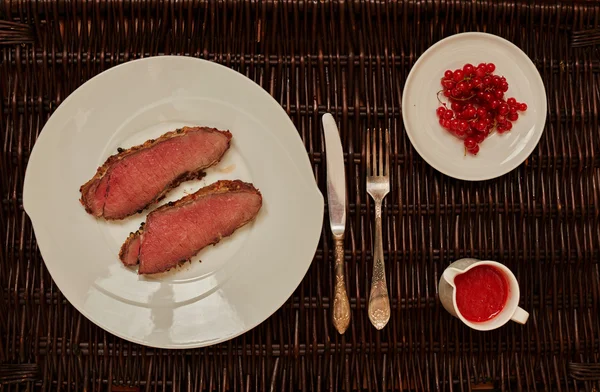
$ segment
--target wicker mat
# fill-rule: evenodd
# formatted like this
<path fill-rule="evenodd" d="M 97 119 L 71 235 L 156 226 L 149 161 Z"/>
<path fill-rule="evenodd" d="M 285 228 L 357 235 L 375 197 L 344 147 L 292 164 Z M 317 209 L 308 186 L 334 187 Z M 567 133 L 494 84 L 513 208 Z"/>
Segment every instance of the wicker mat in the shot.
<path fill-rule="evenodd" d="M 0 10 L 0 391 L 28 390 L 111 391 L 291 391 L 534 390 L 600 390 L 600 230 L 599 225 L 600 199 L 600 46 L 571 47 L 571 32 L 600 26 L 599 2 L 460 0 L 399 1 L 101 0 L 2 0 Z M 67 302 L 48 274 L 38 250 L 30 222 L 22 207 L 22 185 L 29 154 L 48 117 L 74 89 L 104 70 L 132 59 L 167 54 L 194 56 L 224 64 L 254 80 L 278 100 L 294 122 L 304 142 L 318 185 L 325 194 L 324 145 L 319 116 L 331 111 L 339 122 L 344 146 L 350 203 L 345 251 L 353 320 L 344 337 L 337 334 L 331 322 L 333 256 L 329 226 L 325 227 L 311 267 L 300 286 L 280 310 L 254 330 L 227 343 L 197 350 L 175 351 L 145 348 L 115 337 L 92 324 Z M 474 183 L 452 180 L 429 167 L 413 149 L 404 131 L 400 101 L 406 75 L 422 52 L 444 37 L 463 31 L 484 31 L 507 38 L 527 53 L 540 71 L 547 91 L 548 117 L 543 137 L 529 159 L 516 170 L 495 180 Z M 472 331 L 444 311 L 437 297 L 437 282 L 445 266 L 462 256 L 498 260 L 513 270 L 521 284 L 520 305 L 532 314 L 527 325 L 509 324 L 493 332 Z M 377 332 L 370 324 L 366 310 L 372 263 L 373 204 L 365 192 L 364 131 L 370 127 L 386 127 L 392 132 L 392 189 L 384 209 L 383 228 L 388 282 L 392 299 L 392 317 L 387 327 Z"/>

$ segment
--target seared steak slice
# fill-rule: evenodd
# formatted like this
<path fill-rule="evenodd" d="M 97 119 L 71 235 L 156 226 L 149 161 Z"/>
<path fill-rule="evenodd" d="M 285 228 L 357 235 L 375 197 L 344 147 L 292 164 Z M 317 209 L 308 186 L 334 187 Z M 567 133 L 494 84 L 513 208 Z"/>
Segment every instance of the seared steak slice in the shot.
<path fill-rule="evenodd" d="M 82 204 L 89 214 L 111 220 L 122 219 L 144 209 L 162 198 L 170 190 L 178 186 L 181 182 L 204 176 L 203 170 L 217 163 L 228 149 L 230 145 L 231 135 L 230 131 L 220 131 L 214 128 L 198 127 L 185 127 L 175 131 L 169 132 L 154 140 L 150 140 L 141 145 L 130 148 L 110 157 L 97 171 L 96 175 L 80 188 Z"/>
<path fill-rule="evenodd" d="M 230 236 L 236 229 L 253 220 L 262 206 L 262 195 L 253 185 L 237 180 L 235 181 L 219 181 L 179 200 L 165 205 L 148 214 L 146 222 L 136 233 L 132 233 L 122 246 L 119 257 L 126 266 L 134 265 L 139 262 L 138 274 L 151 274 L 166 271 L 184 261 L 188 260 L 208 245 L 217 243 L 224 237 Z"/>

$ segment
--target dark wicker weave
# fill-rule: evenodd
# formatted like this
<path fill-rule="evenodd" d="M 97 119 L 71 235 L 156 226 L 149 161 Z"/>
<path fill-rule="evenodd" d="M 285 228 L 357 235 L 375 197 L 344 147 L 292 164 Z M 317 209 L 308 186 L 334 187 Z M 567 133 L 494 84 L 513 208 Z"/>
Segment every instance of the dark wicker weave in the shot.
<path fill-rule="evenodd" d="M 598 47 L 570 48 L 571 31 L 600 27 L 599 2 L 460 0 L 339 2 L 335 1 L 67 0 L 0 0 L 0 19 L 18 24 L 0 23 L 0 201 L 0 391 L 29 390 L 132 390 L 116 386 L 133 386 L 143 390 L 277 391 L 400 390 L 468 390 L 484 384 L 502 390 L 600 390 L 600 233 L 599 222 L 600 200 L 600 52 Z M 320 116 L 328 110 L 339 120 L 347 161 L 349 212 L 346 245 L 347 276 L 353 312 L 351 325 L 345 336 L 338 336 L 331 323 L 332 253 L 330 232 L 325 224 L 321 242 L 308 274 L 288 302 L 262 325 L 233 341 L 204 349 L 181 351 L 150 349 L 118 339 L 89 322 L 68 303 L 52 281 L 39 254 L 30 222 L 21 207 L 23 178 L 30 150 L 49 116 L 72 91 L 93 76 L 121 62 L 162 54 L 183 54 L 220 62 L 246 75 L 272 94 L 290 115 L 304 141 L 319 185 L 324 192 L 325 165 Z M 543 138 L 529 159 L 516 170 L 494 181 L 471 183 L 453 180 L 431 169 L 413 150 L 402 125 L 400 101 L 405 78 L 418 56 L 440 38 L 463 31 L 485 31 L 505 37 L 523 49 L 538 67 L 547 88 L 549 113 Z M 497 260 L 512 268 L 521 284 L 521 305 L 532 314 L 526 326 L 511 324 L 487 334 L 470 330 L 442 309 L 436 294 L 440 272 L 453 260 L 466 256 Z M 392 190 L 384 208 L 384 240 L 393 313 L 389 325 L 379 333 L 369 323 L 366 308 L 371 273 L 372 203 L 365 191 L 363 136 L 367 127 L 389 127 L 393 144 Z"/>

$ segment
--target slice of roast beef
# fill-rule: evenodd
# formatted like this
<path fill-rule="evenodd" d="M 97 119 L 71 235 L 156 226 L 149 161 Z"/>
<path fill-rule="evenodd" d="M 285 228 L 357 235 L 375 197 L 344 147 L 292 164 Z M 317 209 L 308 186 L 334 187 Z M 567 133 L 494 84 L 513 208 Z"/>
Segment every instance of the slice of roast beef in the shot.
<path fill-rule="evenodd" d="M 119 256 L 124 265 L 131 266 L 139 263 L 138 274 L 152 274 L 166 271 L 180 263 L 188 260 L 208 245 L 214 245 L 224 237 L 230 236 L 235 230 L 253 220 L 262 206 L 262 195 L 252 184 L 237 181 L 219 181 L 179 200 L 162 206 L 148 214 L 146 221 L 136 233 L 132 233 L 122 246 Z"/>
<path fill-rule="evenodd" d="M 81 196 L 80 200 L 87 212 L 95 216 L 111 220 L 121 219 L 139 212 L 162 198 L 170 190 L 177 187 L 181 182 L 204 176 L 203 170 L 217 163 L 228 149 L 230 145 L 231 135 L 230 131 L 221 131 L 213 128 L 199 127 L 186 127 L 165 134 L 155 140 L 150 140 L 141 145 L 130 148 L 110 157 L 97 171 L 96 175 L 80 188 Z"/>

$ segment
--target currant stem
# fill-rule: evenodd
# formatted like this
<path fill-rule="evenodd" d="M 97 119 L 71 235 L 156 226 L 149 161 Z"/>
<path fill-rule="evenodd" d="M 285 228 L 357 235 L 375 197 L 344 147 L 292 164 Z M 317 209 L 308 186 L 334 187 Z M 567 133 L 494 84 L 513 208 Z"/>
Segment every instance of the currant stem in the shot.
<path fill-rule="evenodd" d="M 440 93 L 443 93 L 444 90 L 440 90 L 439 92 L 438 90 L 436 97 L 437 95 L 437 99 L 441 106 L 442 105 L 446 107 L 446 103 L 442 102 L 440 99 Z"/>

